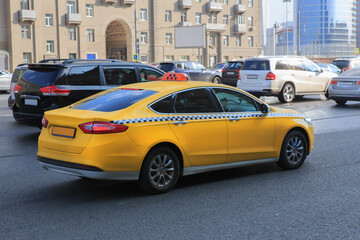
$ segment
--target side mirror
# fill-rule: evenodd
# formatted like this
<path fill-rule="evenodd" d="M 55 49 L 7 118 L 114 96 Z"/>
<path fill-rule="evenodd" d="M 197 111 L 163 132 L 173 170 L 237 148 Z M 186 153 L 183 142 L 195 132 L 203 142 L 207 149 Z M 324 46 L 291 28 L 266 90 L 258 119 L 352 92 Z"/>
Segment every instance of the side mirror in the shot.
<path fill-rule="evenodd" d="M 261 111 L 264 115 L 265 114 L 269 112 L 269 109 L 267 105 L 266 104 L 262 104 L 261 107 Z"/>

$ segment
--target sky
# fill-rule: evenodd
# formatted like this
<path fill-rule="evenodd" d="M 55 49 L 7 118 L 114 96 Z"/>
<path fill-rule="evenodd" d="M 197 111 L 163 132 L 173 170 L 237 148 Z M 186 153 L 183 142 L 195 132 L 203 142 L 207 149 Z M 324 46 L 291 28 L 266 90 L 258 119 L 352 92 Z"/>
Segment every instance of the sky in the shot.
<path fill-rule="evenodd" d="M 286 3 L 283 3 L 283 0 L 262 0 L 267 2 L 269 16 L 268 25 L 272 26 L 275 22 L 285 22 L 286 20 Z M 290 0 L 292 1 L 288 3 L 288 21 L 291 21 L 293 17 L 292 11 L 293 9 L 293 1 L 295 0 Z"/>

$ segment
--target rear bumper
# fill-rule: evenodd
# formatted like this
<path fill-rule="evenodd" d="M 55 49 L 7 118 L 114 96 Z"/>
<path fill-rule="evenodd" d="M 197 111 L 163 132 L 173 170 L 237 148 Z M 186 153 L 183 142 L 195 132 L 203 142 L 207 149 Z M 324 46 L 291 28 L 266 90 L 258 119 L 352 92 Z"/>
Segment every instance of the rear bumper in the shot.
<path fill-rule="evenodd" d="M 223 79 L 222 78 L 221 83 L 224 84 L 235 87 L 237 86 L 237 83 L 238 79 L 225 79 L 227 78 Z"/>
<path fill-rule="evenodd" d="M 92 179 L 107 180 L 116 180 L 131 181 L 135 181 L 139 179 L 139 172 L 135 171 L 115 171 L 117 172 L 104 171 L 96 167 L 92 166 L 79 164 L 56 160 L 38 156 L 38 160 L 40 164 L 44 169 L 53 171 L 69 175 L 88 178 Z"/>
<path fill-rule="evenodd" d="M 16 121 L 20 122 L 20 123 L 28 125 L 37 127 L 41 127 L 41 121 L 43 117 L 43 114 L 25 113 L 19 112 L 14 110 L 14 104 L 12 109 L 13 111 L 13 115 Z"/>
<path fill-rule="evenodd" d="M 8 99 L 8 108 L 9 106 L 10 110 L 13 110 L 13 107 L 15 103 L 15 99 L 11 98 L 11 95 Z"/>

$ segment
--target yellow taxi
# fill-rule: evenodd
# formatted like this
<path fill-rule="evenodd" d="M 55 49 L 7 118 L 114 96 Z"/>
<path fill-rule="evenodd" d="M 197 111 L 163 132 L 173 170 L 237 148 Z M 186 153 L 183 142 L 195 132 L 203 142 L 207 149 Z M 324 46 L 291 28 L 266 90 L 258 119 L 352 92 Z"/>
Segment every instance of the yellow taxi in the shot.
<path fill-rule="evenodd" d="M 145 191 L 152 193 L 160 193 L 167 192 L 175 186 L 179 177 L 204 172 L 257 164 L 274 162 L 284 169 L 295 169 L 300 167 L 313 148 L 313 130 L 311 119 L 295 111 L 271 107 L 255 97 L 239 89 L 224 85 L 194 81 L 179 81 L 167 74 L 167 81 L 144 82 L 111 89 L 92 96 L 67 107 L 46 112 L 42 122 L 43 126 L 38 142 L 38 161 L 45 169 L 89 179 L 137 180 Z"/>

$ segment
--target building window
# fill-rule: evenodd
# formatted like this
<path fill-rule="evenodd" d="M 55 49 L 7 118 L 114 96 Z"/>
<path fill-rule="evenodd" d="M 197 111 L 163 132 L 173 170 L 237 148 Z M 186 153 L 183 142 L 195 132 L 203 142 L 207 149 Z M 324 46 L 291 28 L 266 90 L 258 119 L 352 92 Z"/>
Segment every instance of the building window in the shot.
<path fill-rule="evenodd" d="M 249 37 L 248 38 L 248 45 L 249 47 L 253 47 L 253 37 L 251 36 Z"/>
<path fill-rule="evenodd" d="M 76 59 L 76 53 L 69 53 L 69 59 Z"/>
<path fill-rule="evenodd" d="M 75 13 L 75 2 L 73 1 L 67 1 L 67 13 Z"/>
<path fill-rule="evenodd" d="M 181 22 L 187 22 L 187 12 L 185 11 L 181 11 Z"/>
<path fill-rule="evenodd" d="M 248 7 L 253 7 L 253 0 L 248 0 Z"/>
<path fill-rule="evenodd" d="M 223 24 L 228 25 L 228 21 L 229 17 L 228 15 L 223 15 Z"/>
<path fill-rule="evenodd" d="M 201 0 L 195 0 L 195 2 L 201 2 Z"/>
<path fill-rule="evenodd" d="M 76 28 L 74 27 L 69 27 L 68 30 L 68 40 L 76 40 Z"/>
<path fill-rule="evenodd" d="M 225 46 L 229 46 L 229 36 L 225 35 L 223 37 L 223 45 Z"/>
<path fill-rule="evenodd" d="M 21 26 L 22 38 L 26 39 L 30 39 L 31 38 L 30 31 L 30 26 L 28 25 L 23 25 Z"/>
<path fill-rule="evenodd" d="M 86 4 L 86 16 L 89 17 L 94 17 L 94 9 L 93 4 Z"/>
<path fill-rule="evenodd" d="M 180 61 L 189 61 L 189 56 L 187 55 L 181 55 L 180 57 Z"/>
<path fill-rule="evenodd" d="M 222 0 L 223 5 L 228 5 L 228 0 Z"/>
<path fill-rule="evenodd" d="M 236 0 L 235 3 L 236 4 L 241 4 L 242 2 L 242 0 Z"/>
<path fill-rule="evenodd" d="M 212 15 L 212 22 L 215 24 L 217 24 L 217 14 L 215 13 L 213 14 Z"/>
<path fill-rule="evenodd" d="M 166 33 L 166 44 L 167 44 L 171 45 L 172 43 L 172 33 Z"/>
<path fill-rule="evenodd" d="M 253 17 L 248 17 L 248 26 L 251 27 L 253 26 Z"/>
<path fill-rule="evenodd" d="M 245 24 L 245 16 L 244 15 L 240 15 L 235 18 L 235 23 L 240 25 Z"/>
<path fill-rule="evenodd" d="M 196 13 L 195 16 L 195 23 L 197 24 L 201 24 L 201 13 Z"/>
<path fill-rule="evenodd" d="M 29 10 L 30 9 L 29 0 L 20 0 L 20 8 L 25 10 Z"/>
<path fill-rule="evenodd" d="M 48 53 L 54 53 L 54 41 L 50 40 L 49 39 L 46 43 L 47 54 Z"/>
<path fill-rule="evenodd" d="M 90 42 L 94 42 L 95 40 L 94 33 L 94 29 L 87 29 L 86 32 L 87 41 Z"/>
<path fill-rule="evenodd" d="M 169 10 L 165 10 L 165 22 L 171 22 L 172 20 L 172 12 Z"/>
<path fill-rule="evenodd" d="M 210 12 L 208 15 L 208 23 L 212 23 L 212 18 Z"/>
<path fill-rule="evenodd" d="M 143 21 L 147 21 L 147 9 L 140 9 L 140 20 Z"/>
<path fill-rule="evenodd" d="M 49 27 L 53 26 L 53 14 L 46 14 L 45 17 L 45 25 Z"/>
<path fill-rule="evenodd" d="M 146 62 L 144 63 L 148 62 L 148 56 L 146 54 L 142 54 L 141 56 L 140 54 L 140 61 L 142 62 Z"/>
<path fill-rule="evenodd" d="M 240 36 L 236 36 L 236 46 L 241 46 L 241 37 Z"/>
<path fill-rule="evenodd" d="M 214 34 L 210 34 L 210 41 L 209 41 L 211 46 L 214 46 L 215 44 L 215 35 Z"/>
<path fill-rule="evenodd" d="M 141 32 L 141 37 L 140 35 L 141 39 L 140 37 L 140 42 L 143 43 L 147 44 L 148 42 L 148 36 L 147 32 Z"/>
<path fill-rule="evenodd" d="M 31 53 L 27 52 L 24 52 L 23 55 L 23 63 L 31 63 Z"/>
<path fill-rule="evenodd" d="M 172 55 L 165 55 L 164 60 L 165 61 L 174 61 L 174 56 Z"/>

